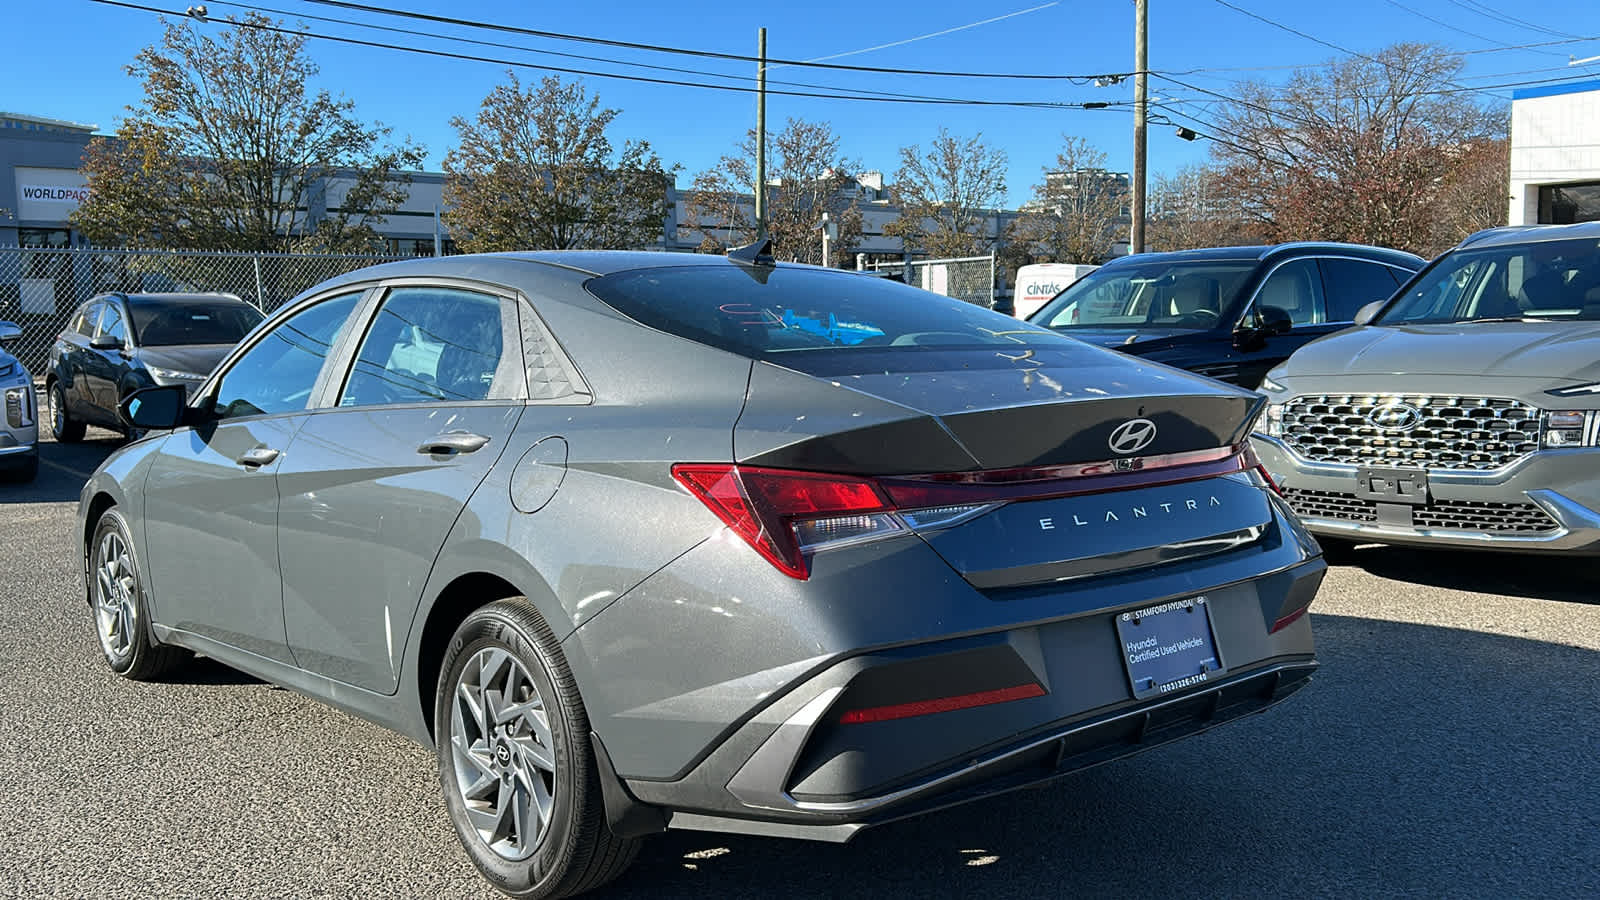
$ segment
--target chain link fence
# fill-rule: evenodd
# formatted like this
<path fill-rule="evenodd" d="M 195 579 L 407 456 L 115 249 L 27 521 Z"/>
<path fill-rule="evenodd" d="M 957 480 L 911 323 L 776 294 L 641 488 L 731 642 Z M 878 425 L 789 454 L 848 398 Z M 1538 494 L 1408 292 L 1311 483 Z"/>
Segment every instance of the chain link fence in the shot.
<path fill-rule="evenodd" d="M 930 260 L 875 262 L 867 263 L 869 269 L 881 274 L 897 276 L 907 284 L 987 308 L 993 308 L 996 299 L 995 286 L 995 256 L 991 254 L 984 256 Z"/>
<path fill-rule="evenodd" d="M 376 255 L 312 255 L 82 248 L 46 249 L 0 246 L 0 321 L 12 321 L 22 329 L 22 338 L 10 348 L 41 383 L 50 348 L 80 304 L 103 292 L 217 292 L 235 295 L 269 313 L 303 291 L 327 279 L 359 268 L 409 257 Z"/>

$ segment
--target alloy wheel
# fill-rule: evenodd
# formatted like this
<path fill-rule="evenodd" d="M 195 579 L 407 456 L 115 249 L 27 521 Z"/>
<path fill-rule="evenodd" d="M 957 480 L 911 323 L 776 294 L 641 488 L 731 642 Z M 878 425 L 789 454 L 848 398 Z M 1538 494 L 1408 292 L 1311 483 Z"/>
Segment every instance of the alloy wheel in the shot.
<path fill-rule="evenodd" d="M 556 789 L 554 745 L 545 701 L 525 665 L 504 647 L 488 647 L 477 652 L 464 666 L 454 688 L 450 729 L 455 779 L 466 816 L 481 839 L 498 857 L 518 862 L 532 856 L 549 827 Z"/>
<path fill-rule="evenodd" d="M 108 530 L 101 535 L 95 554 L 95 612 L 99 639 L 108 658 L 120 659 L 132 652 L 138 625 L 136 596 L 138 576 L 124 536 L 118 530 Z"/>

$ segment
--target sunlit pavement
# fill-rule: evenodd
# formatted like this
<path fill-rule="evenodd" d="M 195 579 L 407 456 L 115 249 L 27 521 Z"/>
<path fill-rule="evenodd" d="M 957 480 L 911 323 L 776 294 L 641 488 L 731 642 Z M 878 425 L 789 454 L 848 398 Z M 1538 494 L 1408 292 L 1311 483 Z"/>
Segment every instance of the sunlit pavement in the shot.
<path fill-rule="evenodd" d="M 1310 688 L 1268 713 L 1034 790 L 871 831 L 843 846 L 687 833 L 658 835 L 607 897 L 1282 896 L 1591 896 L 1600 882 L 1600 577 L 1593 562 L 1370 547 L 1332 569 L 1313 611 L 1324 669 Z M 0 671 L 0 897 L 495 897 L 466 861 L 444 816 L 431 754 L 382 729 L 203 660 L 178 684 L 135 684 L 113 678 L 100 659 L 82 596 L 73 530 L 76 497 L 85 476 L 121 441 L 94 428 L 83 445 L 43 445 L 39 480 L 0 489 Z"/>

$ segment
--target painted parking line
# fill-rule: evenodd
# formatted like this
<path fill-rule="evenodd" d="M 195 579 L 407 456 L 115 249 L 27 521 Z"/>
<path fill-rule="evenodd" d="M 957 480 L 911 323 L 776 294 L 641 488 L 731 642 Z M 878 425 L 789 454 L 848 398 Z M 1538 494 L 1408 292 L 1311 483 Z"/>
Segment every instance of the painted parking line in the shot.
<path fill-rule="evenodd" d="M 76 476 L 86 481 L 92 475 L 92 471 L 84 471 L 77 469 L 46 459 L 41 458 L 39 461 L 41 465 L 47 466 Z"/>

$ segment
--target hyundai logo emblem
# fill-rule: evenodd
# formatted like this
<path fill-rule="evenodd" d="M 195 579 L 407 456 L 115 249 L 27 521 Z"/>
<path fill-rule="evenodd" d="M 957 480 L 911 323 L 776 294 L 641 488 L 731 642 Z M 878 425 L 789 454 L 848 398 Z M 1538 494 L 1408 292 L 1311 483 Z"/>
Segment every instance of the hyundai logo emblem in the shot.
<path fill-rule="evenodd" d="M 1366 417 L 1371 424 L 1381 429 L 1405 432 L 1414 428 L 1422 421 L 1422 412 L 1415 407 L 1402 403 L 1389 403 L 1375 408 Z"/>
<path fill-rule="evenodd" d="M 1140 418 L 1126 421 L 1115 428 L 1111 434 L 1108 442 L 1111 450 L 1116 453 L 1125 455 L 1135 453 L 1148 447 L 1154 440 L 1156 433 L 1156 425 L 1148 419 Z"/>

